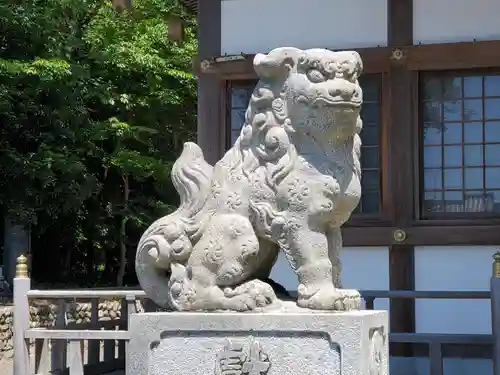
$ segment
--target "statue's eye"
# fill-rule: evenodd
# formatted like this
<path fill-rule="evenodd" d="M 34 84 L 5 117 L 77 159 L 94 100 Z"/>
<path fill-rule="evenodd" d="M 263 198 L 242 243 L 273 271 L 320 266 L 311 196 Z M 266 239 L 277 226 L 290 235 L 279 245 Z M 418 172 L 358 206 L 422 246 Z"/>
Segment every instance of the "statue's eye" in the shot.
<path fill-rule="evenodd" d="M 323 73 L 316 69 L 312 69 L 307 72 L 307 76 L 310 81 L 314 83 L 324 82 L 325 80 Z"/>
<path fill-rule="evenodd" d="M 331 76 L 335 76 L 335 74 L 338 69 L 338 63 L 336 62 L 329 62 L 323 67 L 325 68 L 325 72 Z"/>
<path fill-rule="evenodd" d="M 342 63 L 341 62 L 339 73 L 343 77 L 349 80 L 352 80 L 354 76 L 356 71 L 356 67 L 354 63 L 351 61 L 346 61 Z"/>

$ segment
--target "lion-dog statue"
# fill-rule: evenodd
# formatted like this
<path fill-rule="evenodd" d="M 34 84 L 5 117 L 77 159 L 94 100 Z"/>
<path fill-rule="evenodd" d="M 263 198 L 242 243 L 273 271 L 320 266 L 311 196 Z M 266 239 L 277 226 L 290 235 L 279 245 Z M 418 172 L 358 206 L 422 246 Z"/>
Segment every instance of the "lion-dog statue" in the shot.
<path fill-rule="evenodd" d="M 346 222 L 359 202 L 361 191 L 360 145 L 362 91 L 357 80 L 363 69 L 359 53 L 348 51 L 335 52 L 324 49 L 277 48 L 266 54 L 256 54 L 253 67 L 260 78 L 251 96 L 240 135 L 234 145 L 214 167 L 207 163 L 200 148 L 195 143 L 186 143 L 171 172 L 173 183 L 180 196 L 181 203 L 177 211 L 154 222 L 141 237 L 136 256 L 136 269 L 139 281 L 147 296 L 161 306 L 180 311 L 234 310 L 243 311 L 261 309 L 278 299 L 271 286 L 262 280 L 268 277 L 279 251 L 283 252 L 298 277 L 297 306 L 304 308 L 326 310 L 357 310 L 361 304 L 358 291 L 342 289 L 340 254 L 342 244 L 340 226 Z"/>

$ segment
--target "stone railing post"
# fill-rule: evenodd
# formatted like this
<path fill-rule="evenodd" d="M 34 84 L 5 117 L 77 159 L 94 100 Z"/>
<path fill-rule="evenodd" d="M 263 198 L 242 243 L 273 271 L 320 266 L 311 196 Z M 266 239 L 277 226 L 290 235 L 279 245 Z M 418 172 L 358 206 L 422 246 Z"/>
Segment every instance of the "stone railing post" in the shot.
<path fill-rule="evenodd" d="M 490 286 L 491 292 L 491 300 L 492 322 L 492 331 L 494 339 L 493 361 L 494 371 L 494 375 L 500 375 L 500 252 L 498 252 L 492 257 L 494 258 L 493 267 L 493 273 Z"/>
<path fill-rule="evenodd" d="M 14 308 L 13 320 L 14 326 L 14 370 L 13 375 L 25 375 L 29 374 L 29 342 L 24 337 L 25 330 L 29 329 L 30 316 L 28 296 L 27 295 L 30 288 L 30 279 L 28 273 L 28 260 L 23 254 L 17 259 L 16 272 L 13 282 Z"/>

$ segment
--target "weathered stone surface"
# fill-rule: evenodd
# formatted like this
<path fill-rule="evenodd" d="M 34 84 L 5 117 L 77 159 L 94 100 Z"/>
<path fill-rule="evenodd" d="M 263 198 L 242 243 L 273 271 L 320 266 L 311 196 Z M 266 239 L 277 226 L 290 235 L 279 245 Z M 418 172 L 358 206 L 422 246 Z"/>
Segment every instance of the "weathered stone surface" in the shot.
<path fill-rule="evenodd" d="M 340 228 L 348 219 L 359 202 L 361 192 L 360 145 L 362 91 L 358 83 L 362 62 L 357 52 L 337 52 L 321 49 L 278 48 L 265 55 L 257 54 L 253 63 L 260 80 L 251 97 L 241 134 L 234 145 L 214 167 L 205 162 L 201 149 L 195 144 L 188 142 L 172 170 L 172 179 L 182 202 L 177 211 L 158 220 L 149 227 L 140 240 L 136 257 L 136 269 L 141 286 L 157 304 L 179 310 L 255 310 L 275 303 L 276 297 L 270 285 L 259 280 L 268 276 L 279 251 L 284 251 L 299 280 L 297 305 L 305 308 L 325 310 L 350 310 L 359 308 L 360 299 L 358 291 L 341 289 L 340 281 L 341 267 L 339 255 L 342 245 Z"/>
<path fill-rule="evenodd" d="M 54 304 L 44 301 L 39 301 L 35 300 L 30 307 L 30 328 L 50 328 L 54 327 L 58 311 L 58 307 Z M 9 358 L 12 356 L 13 342 L 13 312 L 14 310 L 12 306 L 0 307 L 0 359 L 5 358 Z M 77 303 L 67 305 L 66 320 L 67 324 L 87 324 L 91 322 L 91 303 Z M 98 304 L 98 322 L 115 321 L 121 320 L 121 303 L 118 301 L 106 301 Z M 140 312 L 144 310 L 140 301 L 136 301 L 136 309 Z"/>
<path fill-rule="evenodd" d="M 305 310 L 285 303 L 280 312 L 235 314 L 226 312 L 205 314 L 201 313 L 156 313 L 134 314 L 130 320 L 131 339 L 126 371 L 127 375 L 163 375 L 167 373 L 171 375 L 267 375 L 388 375 L 388 340 L 387 335 L 388 313 L 379 311 L 331 312 Z"/>

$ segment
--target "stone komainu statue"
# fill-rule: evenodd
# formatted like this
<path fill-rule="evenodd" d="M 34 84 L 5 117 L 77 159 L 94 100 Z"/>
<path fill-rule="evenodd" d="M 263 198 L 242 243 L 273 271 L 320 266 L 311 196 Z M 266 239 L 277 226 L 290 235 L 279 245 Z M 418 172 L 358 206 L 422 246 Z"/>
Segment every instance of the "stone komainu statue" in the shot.
<path fill-rule="evenodd" d="M 278 48 L 265 55 L 255 55 L 254 67 L 260 79 L 251 96 L 241 133 L 234 145 L 214 167 L 206 163 L 200 148 L 195 143 L 186 143 L 183 152 L 172 168 L 172 180 L 180 196 L 181 204 L 177 211 L 154 222 L 141 237 L 136 256 L 136 268 L 139 281 L 148 296 L 158 304 L 178 310 L 251 310 L 271 304 L 276 298 L 273 288 L 259 279 L 268 277 L 279 251 L 283 251 L 299 280 L 297 304 L 301 307 L 315 309 L 350 310 L 359 308 L 360 298 L 358 291 L 341 289 L 339 255 L 342 245 L 340 228 L 358 204 L 361 193 L 360 145 L 362 91 L 357 81 L 362 69 L 362 62 L 357 52 L 335 52 L 323 49 Z"/>

